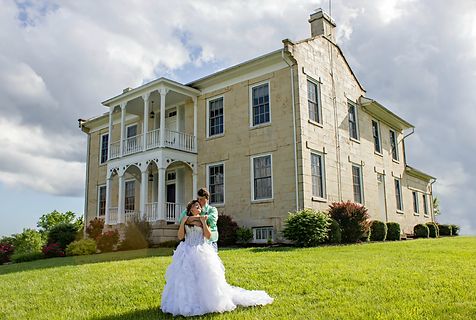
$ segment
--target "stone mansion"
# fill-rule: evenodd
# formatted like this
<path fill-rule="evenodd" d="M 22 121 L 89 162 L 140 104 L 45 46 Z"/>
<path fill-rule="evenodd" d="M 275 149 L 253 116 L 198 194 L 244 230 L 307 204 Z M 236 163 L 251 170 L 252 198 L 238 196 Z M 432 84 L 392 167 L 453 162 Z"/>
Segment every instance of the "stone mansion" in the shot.
<path fill-rule="evenodd" d="M 121 94 L 101 102 L 109 110 L 102 115 L 86 120 L 79 120 L 81 130 L 87 134 L 87 162 L 84 219 L 85 223 L 96 217 L 103 217 L 108 228 L 119 228 L 136 214 L 151 222 L 153 228 L 152 239 L 156 243 L 176 238 L 178 214 L 195 195 L 198 188 L 205 186 L 211 193 L 210 202 L 223 214 L 230 215 L 241 226 L 252 228 L 255 242 L 265 242 L 270 238 L 279 242 L 287 213 L 304 208 L 326 210 L 332 202 L 349 200 L 365 205 L 372 219 L 398 222 L 405 233 L 412 233 L 414 224 L 433 221 L 432 188 L 435 178 L 409 165 L 406 161 L 405 142 L 413 132 L 414 126 L 377 101 L 369 97 L 351 69 L 335 39 L 335 22 L 319 9 L 310 16 L 311 37 L 300 41 L 283 40 L 280 49 L 185 84 L 164 78 L 160 78 L 135 88 L 124 89 Z"/>

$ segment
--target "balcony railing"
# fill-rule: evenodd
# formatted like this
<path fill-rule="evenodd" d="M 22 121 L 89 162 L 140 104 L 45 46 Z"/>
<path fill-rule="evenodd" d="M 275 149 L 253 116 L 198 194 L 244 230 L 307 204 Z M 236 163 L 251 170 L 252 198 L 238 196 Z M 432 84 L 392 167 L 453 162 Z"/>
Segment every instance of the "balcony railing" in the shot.
<path fill-rule="evenodd" d="M 143 151 L 143 141 L 142 137 L 144 135 L 141 134 L 128 138 L 124 140 L 123 149 L 124 147 L 123 154 L 123 155 L 127 155 Z"/>
<path fill-rule="evenodd" d="M 120 157 L 120 141 L 118 141 L 111 143 L 111 147 L 110 145 L 111 151 L 111 159 L 114 159 Z"/>

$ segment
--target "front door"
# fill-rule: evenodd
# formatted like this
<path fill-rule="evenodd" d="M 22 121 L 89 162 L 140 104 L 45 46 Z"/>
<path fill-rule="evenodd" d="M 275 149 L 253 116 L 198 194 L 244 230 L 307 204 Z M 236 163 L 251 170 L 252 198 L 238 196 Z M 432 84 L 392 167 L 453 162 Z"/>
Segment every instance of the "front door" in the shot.
<path fill-rule="evenodd" d="M 382 174 L 377 173 L 378 190 L 379 196 L 379 209 L 381 217 L 381 221 L 387 222 L 386 206 L 385 199 L 385 190 L 384 179 L 384 175 Z"/>
<path fill-rule="evenodd" d="M 176 186 L 174 182 L 173 184 L 169 184 L 167 185 L 167 189 L 166 202 L 171 203 L 175 203 L 176 201 Z"/>

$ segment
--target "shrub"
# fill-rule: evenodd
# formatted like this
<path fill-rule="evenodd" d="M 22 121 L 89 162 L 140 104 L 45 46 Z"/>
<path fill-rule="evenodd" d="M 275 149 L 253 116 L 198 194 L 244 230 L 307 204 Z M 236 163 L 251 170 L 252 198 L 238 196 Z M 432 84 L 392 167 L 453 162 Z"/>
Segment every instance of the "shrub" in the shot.
<path fill-rule="evenodd" d="M 12 236 L 5 236 L 1 238 L 0 239 L 0 244 L 9 244 L 13 246 L 15 246 L 15 238 L 12 234 Z"/>
<path fill-rule="evenodd" d="M 452 234 L 452 229 L 451 225 L 441 224 L 438 225 L 439 229 L 439 232 L 440 236 L 451 236 Z"/>
<path fill-rule="evenodd" d="M 8 243 L 0 243 L 0 264 L 6 263 L 11 261 L 11 257 L 14 251 L 14 246 Z"/>
<path fill-rule="evenodd" d="M 331 218 L 330 219 L 330 224 L 328 230 L 328 243 L 335 244 L 341 243 L 342 239 L 342 234 L 341 229 L 338 223 L 335 219 Z"/>
<path fill-rule="evenodd" d="M 217 228 L 219 232 L 218 246 L 227 246 L 235 244 L 237 240 L 237 236 L 238 224 L 233 220 L 231 216 L 221 214 L 218 218 L 217 224 Z"/>
<path fill-rule="evenodd" d="M 429 236 L 429 229 L 427 225 L 425 224 L 418 224 L 414 226 L 414 233 L 416 238 L 428 238 Z"/>
<path fill-rule="evenodd" d="M 346 202 L 331 203 L 329 213 L 332 218 L 336 220 L 341 228 L 342 234 L 342 242 L 347 243 L 353 243 L 357 242 L 369 232 L 370 224 L 370 219 L 366 208 L 359 204 L 348 201 Z"/>
<path fill-rule="evenodd" d="M 98 218 L 97 217 L 92 220 L 91 220 L 86 228 L 86 232 L 89 238 L 96 240 L 99 235 L 101 235 L 104 227 L 104 219 Z"/>
<path fill-rule="evenodd" d="M 283 233 L 284 237 L 294 242 L 299 246 L 306 247 L 315 246 L 325 241 L 328 236 L 328 230 L 330 223 L 328 215 L 324 213 L 307 208 L 300 211 L 289 213 Z"/>
<path fill-rule="evenodd" d="M 43 253 L 41 251 L 39 252 L 29 252 L 19 253 L 15 253 L 12 255 L 11 260 L 16 263 L 22 262 L 26 262 L 31 261 L 42 259 L 45 257 Z"/>
<path fill-rule="evenodd" d="M 97 245 L 97 249 L 98 249 L 102 252 L 107 252 L 112 251 L 114 246 L 118 244 L 119 238 L 119 234 L 118 230 L 113 230 L 103 233 L 98 236 L 96 241 Z"/>
<path fill-rule="evenodd" d="M 67 245 L 74 241 L 76 236 L 77 230 L 77 226 L 73 224 L 69 223 L 61 223 L 52 227 L 48 234 L 48 244 L 55 243 L 60 244 L 61 248 L 65 249 Z"/>
<path fill-rule="evenodd" d="M 239 227 L 236 232 L 236 242 L 242 244 L 246 244 L 250 242 L 253 238 L 253 233 L 251 229 L 243 227 Z"/>
<path fill-rule="evenodd" d="M 450 224 L 451 230 L 451 234 L 454 236 L 460 235 L 459 234 L 460 227 L 457 225 L 452 224 L 451 226 Z"/>
<path fill-rule="evenodd" d="M 433 238 L 437 238 L 439 235 L 439 229 L 436 223 L 434 222 L 427 222 L 426 225 L 428 226 L 429 232 L 429 237 Z"/>
<path fill-rule="evenodd" d="M 35 253 L 33 252 L 39 253 L 46 242 L 44 236 L 39 232 L 35 230 L 31 229 L 24 229 L 23 232 L 15 235 L 14 238 L 15 254 L 28 253 Z"/>
<path fill-rule="evenodd" d="M 388 230 L 387 225 L 383 222 L 378 220 L 374 220 L 371 222 L 370 231 L 370 240 L 373 241 L 384 241 L 386 238 Z"/>
<path fill-rule="evenodd" d="M 53 257 L 64 257 L 65 255 L 65 253 L 63 247 L 58 243 L 51 243 L 47 245 L 46 245 L 42 248 L 42 252 L 44 256 L 48 258 Z"/>
<path fill-rule="evenodd" d="M 87 255 L 96 253 L 96 244 L 95 240 L 91 239 L 85 239 L 81 240 L 75 241 L 69 244 L 66 249 L 66 254 L 69 255 Z"/>
<path fill-rule="evenodd" d="M 401 235 L 401 231 L 400 226 L 398 223 L 394 222 L 386 222 L 387 230 L 386 240 L 392 241 L 396 241 L 400 240 Z"/>
<path fill-rule="evenodd" d="M 150 246 L 149 240 L 151 229 L 150 223 L 146 220 L 136 216 L 126 224 L 125 238 L 119 245 L 118 250 L 129 250 L 146 248 Z"/>

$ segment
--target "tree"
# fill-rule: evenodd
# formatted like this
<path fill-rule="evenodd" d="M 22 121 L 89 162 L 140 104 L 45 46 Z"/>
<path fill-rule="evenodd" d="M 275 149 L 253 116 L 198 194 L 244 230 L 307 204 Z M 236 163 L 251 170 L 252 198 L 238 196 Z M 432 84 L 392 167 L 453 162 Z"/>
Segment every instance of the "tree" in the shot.
<path fill-rule="evenodd" d="M 438 197 L 435 196 L 433 199 L 433 208 L 434 216 L 440 215 L 441 214 L 439 205 L 439 201 Z"/>
<path fill-rule="evenodd" d="M 52 212 L 42 215 L 38 221 L 37 226 L 41 232 L 48 232 L 55 226 L 61 223 L 67 223 L 74 224 L 79 231 L 83 226 L 83 222 L 82 217 L 77 218 L 74 212 L 68 211 L 64 213 L 59 212 L 56 210 L 52 211 Z"/>

